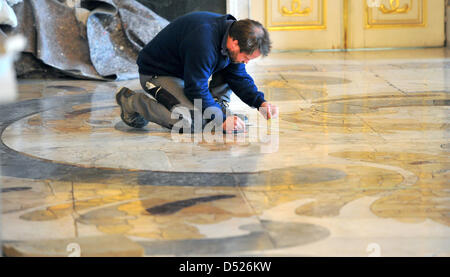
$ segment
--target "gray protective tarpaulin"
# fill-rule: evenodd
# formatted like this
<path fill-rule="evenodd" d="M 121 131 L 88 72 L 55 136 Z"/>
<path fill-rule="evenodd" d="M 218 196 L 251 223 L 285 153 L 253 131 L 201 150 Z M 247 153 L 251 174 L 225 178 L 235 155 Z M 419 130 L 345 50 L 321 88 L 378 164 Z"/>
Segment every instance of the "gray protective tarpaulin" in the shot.
<path fill-rule="evenodd" d="M 15 28 L 2 26 L 1 30 L 7 35 L 22 33 L 29 42 L 21 58 L 16 64 L 16 71 L 19 76 L 36 71 L 59 74 L 64 74 L 80 78 L 107 79 L 129 79 L 138 77 L 136 59 L 139 51 L 148 42 L 163 28 L 170 23 L 135 0 L 89 0 L 81 1 L 80 6 L 89 13 L 85 23 L 79 21 L 76 16 L 75 8 L 66 5 L 56 0 L 27 0 L 13 6 L 17 16 L 19 25 Z"/>

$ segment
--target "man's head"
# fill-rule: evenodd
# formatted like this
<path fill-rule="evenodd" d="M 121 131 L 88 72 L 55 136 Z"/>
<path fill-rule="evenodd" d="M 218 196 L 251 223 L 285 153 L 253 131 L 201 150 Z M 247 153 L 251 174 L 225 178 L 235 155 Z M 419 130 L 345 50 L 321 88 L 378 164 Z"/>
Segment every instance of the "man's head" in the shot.
<path fill-rule="evenodd" d="M 267 56 L 271 49 L 271 42 L 267 31 L 259 22 L 249 19 L 243 19 L 245 20 L 240 20 L 233 23 L 230 29 L 227 41 L 227 48 L 233 63 L 247 63 L 251 60 L 261 56 L 259 55 Z"/>

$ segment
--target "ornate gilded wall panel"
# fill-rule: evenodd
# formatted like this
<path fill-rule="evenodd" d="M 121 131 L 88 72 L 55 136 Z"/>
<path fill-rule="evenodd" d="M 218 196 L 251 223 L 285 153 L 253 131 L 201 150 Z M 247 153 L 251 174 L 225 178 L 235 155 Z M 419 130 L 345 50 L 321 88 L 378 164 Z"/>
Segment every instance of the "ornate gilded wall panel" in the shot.
<path fill-rule="evenodd" d="M 427 16 L 427 0 L 371 0 L 369 1 L 365 1 L 364 12 L 365 10 L 365 28 L 385 28 L 418 27 L 422 27 L 426 26 Z"/>
<path fill-rule="evenodd" d="M 278 30 L 292 30 L 315 29 L 326 29 L 326 12 L 327 0 L 265 0 L 266 22 L 267 29 L 271 31 Z"/>

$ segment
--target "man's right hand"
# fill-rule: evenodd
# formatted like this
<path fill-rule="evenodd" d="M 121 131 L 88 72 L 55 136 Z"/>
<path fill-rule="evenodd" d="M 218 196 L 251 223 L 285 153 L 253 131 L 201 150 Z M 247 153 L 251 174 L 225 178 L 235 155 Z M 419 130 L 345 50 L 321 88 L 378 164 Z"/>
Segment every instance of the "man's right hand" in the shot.
<path fill-rule="evenodd" d="M 223 123 L 223 130 L 228 133 L 237 132 L 245 132 L 245 124 L 243 120 L 236 116 L 229 116 Z"/>

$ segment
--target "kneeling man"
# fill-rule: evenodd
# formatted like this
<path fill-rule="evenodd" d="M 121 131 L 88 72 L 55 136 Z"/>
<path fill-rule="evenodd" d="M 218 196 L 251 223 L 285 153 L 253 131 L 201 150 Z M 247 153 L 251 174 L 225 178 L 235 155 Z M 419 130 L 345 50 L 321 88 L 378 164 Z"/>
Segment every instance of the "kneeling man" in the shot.
<path fill-rule="evenodd" d="M 246 19 L 237 21 L 232 15 L 221 15 L 208 12 L 193 12 L 176 19 L 162 30 L 140 51 L 137 62 L 139 68 L 140 82 L 145 92 L 153 96 L 152 98 L 143 93 L 137 93 L 125 87 L 121 88 L 116 95 L 117 102 L 121 108 L 121 118 L 127 125 L 137 128 L 142 128 L 150 121 L 170 129 L 180 120 L 184 120 L 190 124 L 193 132 L 194 126 L 193 110 L 200 109 L 202 113 L 209 109 L 213 115 L 210 119 L 220 120 L 224 132 L 245 132 L 245 116 L 232 114 L 228 109 L 231 93 L 233 92 L 244 102 L 251 107 L 256 108 L 268 119 L 278 116 L 278 108 L 264 99 L 264 94 L 258 90 L 253 80 L 246 71 L 245 65 L 251 60 L 269 54 L 271 47 L 271 42 L 267 30 L 257 21 Z M 173 116 L 173 111 L 178 107 L 185 108 L 190 112 Z M 201 124 L 194 125 L 204 127 L 208 122 L 203 119 Z M 197 99 L 202 101 L 200 106 L 194 105 Z"/>

